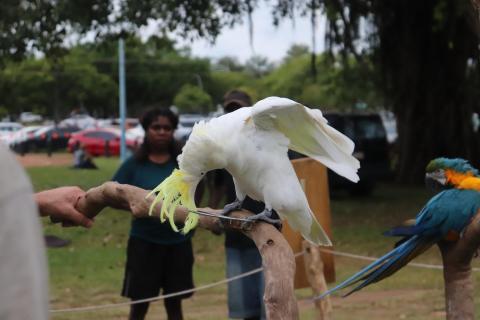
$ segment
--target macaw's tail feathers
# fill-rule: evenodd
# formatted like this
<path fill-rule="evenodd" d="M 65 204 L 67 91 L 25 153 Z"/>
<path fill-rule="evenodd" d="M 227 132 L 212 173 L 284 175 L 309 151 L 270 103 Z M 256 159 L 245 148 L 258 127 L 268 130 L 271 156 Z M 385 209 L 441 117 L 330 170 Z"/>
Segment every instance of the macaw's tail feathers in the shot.
<path fill-rule="evenodd" d="M 378 282 L 390 276 L 406 265 L 412 260 L 427 250 L 437 241 L 432 238 L 426 239 L 420 239 L 415 236 L 415 237 L 399 245 L 395 250 L 406 245 L 403 249 L 401 254 L 374 270 L 358 280 L 363 282 L 343 296 L 345 297 L 373 283 Z M 414 240 L 411 243 L 410 240 Z"/>
<path fill-rule="evenodd" d="M 388 253 L 378 259 L 349 278 L 335 287 L 318 297 L 320 299 L 332 293 L 362 281 L 362 283 L 357 286 L 345 295 L 343 296 L 345 297 L 371 284 L 379 281 L 393 274 L 400 269 L 417 256 L 424 252 L 436 242 L 436 239 L 432 238 L 427 239 L 414 236 L 409 239 Z"/>
<path fill-rule="evenodd" d="M 314 217 L 311 225 L 309 234 L 303 234 L 306 240 L 310 241 L 311 242 L 316 245 L 327 246 L 332 246 L 332 243 L 328 236 L 322 227 L 319 223 Z"/>

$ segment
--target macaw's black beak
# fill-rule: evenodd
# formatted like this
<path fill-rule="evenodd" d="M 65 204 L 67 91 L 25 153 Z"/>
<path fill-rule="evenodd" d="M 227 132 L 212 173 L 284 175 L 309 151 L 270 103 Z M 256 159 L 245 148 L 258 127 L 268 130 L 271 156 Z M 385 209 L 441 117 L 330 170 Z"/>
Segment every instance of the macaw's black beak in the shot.
<path fill-rule="evenodd" d="M 442 184 L 436 180 L 428 176 L 425 176 L 425 184 L 426 188 L 432 191 L 437 192 L 447 189 L 447 186 Z"/>

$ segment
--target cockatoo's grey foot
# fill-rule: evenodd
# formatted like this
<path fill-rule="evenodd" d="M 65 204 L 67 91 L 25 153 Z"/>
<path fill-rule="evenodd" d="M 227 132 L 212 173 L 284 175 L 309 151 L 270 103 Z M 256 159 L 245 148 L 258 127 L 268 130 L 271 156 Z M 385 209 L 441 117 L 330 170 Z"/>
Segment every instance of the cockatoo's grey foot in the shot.
<path fill-rule="evenodd" d="M 229 215 L 234 211 L 241 210 L 242 208 L 243 200 L 236 199 L 234 202 L 230 203 L 225 205 L 222 211 L 222 215 L 228 216 Z"/>
<path fill-rule="evenodd" d="M 263 221 L 270 224 L 274 225 L 279 231 L 282 229 L 282 223 L 280 219 L 276 213 L 271 209 L 265 209 L 265 210 L 258 214 L 253 215 L 248 217 L 247 219 L 253 222 L 259 221 Z"/>

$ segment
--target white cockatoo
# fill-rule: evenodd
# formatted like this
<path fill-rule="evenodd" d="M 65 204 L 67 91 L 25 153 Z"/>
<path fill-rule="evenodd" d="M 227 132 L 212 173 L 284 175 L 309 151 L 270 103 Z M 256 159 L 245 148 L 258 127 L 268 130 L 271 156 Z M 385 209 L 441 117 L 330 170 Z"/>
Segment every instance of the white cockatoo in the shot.
<path fill-rule="evenodd" d="M 360 166 L 358 160 L 352 156 L 354 144 L 350 139 L 330 126 L 320 110 L 307 108 L 301 104 L 286 98 L 270 97 L 258 102 L 251 107 L 245 107 L 208 121 L 202 121 L 196 124 L 178 159 L 179 168 L 149 194 L 158 193 L 151 207 L 162 200 L 161 220 L 168 218 L 174 230 L 178 230 L 174 222 L 173 216 L 176 206 L 181 205 L 192 211 L 197 210 L 193 199 L 196 186 L 209 170 L 225 168 L 233 177 L 237 199 L 234 203 L 226 206 L 224 212 L 241 208 L 241 204 L 247 195 L 251 198 L 265 203 L 265 211 L 249 218 L 253 220 L 258 219 L 270 221 L 273 209 L 305 238 L 315 244 L 332 245 L 330 240 L 316 219 L 309 207 L 307 200 L 287 154 L 289 148 L 313 158 L 340 175 L 354 182 L 359 180 L 357 173 Z M 199 217 L 191 211 L 186 221 L 182 232 L 187 232 L 196 226 Z"/>

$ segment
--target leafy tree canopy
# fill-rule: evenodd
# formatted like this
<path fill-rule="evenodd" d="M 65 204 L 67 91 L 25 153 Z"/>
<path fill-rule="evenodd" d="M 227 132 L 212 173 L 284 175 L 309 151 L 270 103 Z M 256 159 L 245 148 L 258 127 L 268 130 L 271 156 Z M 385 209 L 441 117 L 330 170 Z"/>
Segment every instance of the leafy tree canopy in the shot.
<path fill-rule="evenodd" d="M 84 34 L 91 30 L 105 29 L 109 22 L 109 16 L 113 9 L 113 3 L 108 0 L 24 0 L 20 1 L 12 0 L 1 0 L 0 5 L 0 50 L 0 59 L 20 59 L 36 50 L 44 53 L 48 56 L 59 56 L 64 53 L 65 40 L 73 34 Z"/>
<path fill-rule="evenodd" d="M 178 107 L 181 112 L 197 112 L 201 111 L 206 114 L 208 111 L 212 110 L 213 104 L 210 95 L 198 87 L 190 84 L 186 84 L 181 88 L 177 94 L 174 99 L 174 105 Z"/>

